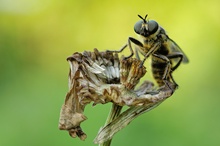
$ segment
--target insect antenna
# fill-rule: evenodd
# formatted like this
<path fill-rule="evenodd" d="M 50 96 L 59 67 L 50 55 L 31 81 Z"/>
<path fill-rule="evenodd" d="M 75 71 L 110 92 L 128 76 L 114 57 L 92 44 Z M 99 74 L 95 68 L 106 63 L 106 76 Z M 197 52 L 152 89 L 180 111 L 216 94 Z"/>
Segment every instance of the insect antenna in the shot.
<path fill-rule="evenodd" d="M 146 14 L 144 19 L 146 20 L 146 19 L 148 15 L 149 14 Z"/>
<path fill-rule="evenodd" d="M 147 13 L 146 16 L 143 18 L 142 16 L 138 15 L 144 22 L 145 24 L 147 22 L 146 19 L 148 15 Z"/>

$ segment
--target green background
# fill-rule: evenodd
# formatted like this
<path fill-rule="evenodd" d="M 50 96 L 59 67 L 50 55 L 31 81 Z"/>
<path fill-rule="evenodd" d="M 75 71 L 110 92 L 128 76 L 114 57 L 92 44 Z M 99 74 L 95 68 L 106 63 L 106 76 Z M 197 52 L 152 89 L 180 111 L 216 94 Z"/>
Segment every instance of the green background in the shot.
<path fill-rule="evenodd" d="M 219 106 L 220 98 L 220 78 L 219 74 L 220 48 L 220 0 L 210 0 L 158 1 L 140 1 L 114 0 L 104 1 L 96 0 L 92 1 L 84 0 L 79 1 L 73 0 L 0 0 L 0 116 L 0 146 L 42 146 L 46 145 L 61 146 L 87 146 L 94 145 L 93 141 L 99 129 L 104 123 L 110 108 L 111 104 L 93 106 L 87 105 L 85 115 L 89 118 L 81 125 L 88 136 L 85 141 L 71 138 L 66 131 L 58 131 L 58 123 L 60 108 L 64 101 L 65 94 L 68 90 L 67 81 L 69 66 L 66 58 L 74 52 L 87 50 L 92 52 L 94 47 L 103 50 L 109 49 L 116 50 L 126 43 L 128 36 L 137 37 L 133 30 L 134 23 L 139 20 L 137 13 L 143 16 L 148 13 L 150 19 L 156 20 L 168 33 L 170 37 L 178 43 L 190 59 L 190 63 L 186 65 L 181 65 L 173 75 L 179 87 L 175 94 L 158 107 L 150 112 L 143 115 L 135 120 L 127 127 L 115 135 L 112 145 L 126 145 L 173 146 L 220 146 L 220 110 Z M 148 70 L 150 65 L 146 63 Z"/>

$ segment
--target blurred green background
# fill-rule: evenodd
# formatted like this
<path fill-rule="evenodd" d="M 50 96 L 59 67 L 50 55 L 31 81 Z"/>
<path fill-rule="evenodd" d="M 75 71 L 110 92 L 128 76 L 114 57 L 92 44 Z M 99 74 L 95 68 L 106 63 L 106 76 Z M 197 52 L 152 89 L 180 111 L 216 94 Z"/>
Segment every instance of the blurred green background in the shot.
<path fill-rule="evenodd" d="M 35 146 L 43 145 L 64 146 L 78 145 L 83 146 L 95 145 L 93 141 L 99 129 L 104 123 L 110 108 L 111 104 L 93 106 L 87 105 L 85 115 L 89 118 L 81 125 L 88 136 L 86 140 L 72 139 L 67 132 L 58 130 L 58 123 L 60 108 L 64 101 L 65 94 L 68 90 L 67 78 L 69 67 L 66 58 L 74 52 L 87 50 L 92 52 L 94 47 L 103 50 L 109 49 L 116 50 L 126 43 L 128 36 L 137 37 L 132 28 L 138 19 L 137 14 L 144 16 L 147 12 L 150 19 L 156 20 L 181 47 L 190 60 L 189 64 L 180 66 L 174 74 L 174 78 L 180 87 L 171 98 L 152 111 L 143 115 L 135 120 L 127 127 L 115 135 L 112 145 L 118 145 L 185 146 L 220 146 L 220 97 L 219 93 L 220 89 L 219 63 L 220 59 L 220 4 L 220 0 L 174 1 L 149 1 L 145 0 L 141 1 L 113 0 L 109 1 L 67 0 L 0 0 L 0 113 L 1 117 L 0 124 L 0 146 L 22 146 L 26 145 Z"/>

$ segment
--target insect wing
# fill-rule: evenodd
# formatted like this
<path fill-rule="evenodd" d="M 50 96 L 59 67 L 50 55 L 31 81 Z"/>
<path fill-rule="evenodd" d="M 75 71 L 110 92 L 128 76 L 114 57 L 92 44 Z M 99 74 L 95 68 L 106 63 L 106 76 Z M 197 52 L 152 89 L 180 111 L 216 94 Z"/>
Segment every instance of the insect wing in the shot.
<path fill-rule="evenodd" d="M 181 52 L 183 54 L 183 58 L 182 62 L 184 63 L 188 63 L 189 61 L 189 60 L 185 54 L 182 50 L 178 45 L 178 44 L 173 41 L 173 40 L 169 38 L 170 43 L 171 45 L 170 50 L 171 48 L 171 52 Z M 174 59 L 174 61 L 175 61 L 175 60 Z"/>

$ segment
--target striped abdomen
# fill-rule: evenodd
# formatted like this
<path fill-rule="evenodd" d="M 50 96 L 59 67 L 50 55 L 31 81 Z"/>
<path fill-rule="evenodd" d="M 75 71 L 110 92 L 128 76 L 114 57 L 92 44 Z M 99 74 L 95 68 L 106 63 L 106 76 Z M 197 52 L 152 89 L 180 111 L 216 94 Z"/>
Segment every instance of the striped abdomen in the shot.
<path fill-rule="evenodd" d="M 168 80 L 169 82 L 170 78 L 169 76 L 171 64 L 170 63 L 163 60 L 159 58 L 152 55 L 152 64 L 151 62 L 152 69 L 152 73 L 154 78 L 158 84 L 159 87 L 164 85 L 164 83 L 165 85 L 164 80 Z"/>

